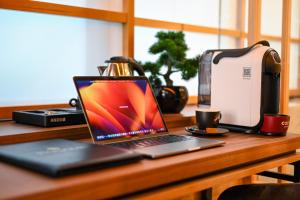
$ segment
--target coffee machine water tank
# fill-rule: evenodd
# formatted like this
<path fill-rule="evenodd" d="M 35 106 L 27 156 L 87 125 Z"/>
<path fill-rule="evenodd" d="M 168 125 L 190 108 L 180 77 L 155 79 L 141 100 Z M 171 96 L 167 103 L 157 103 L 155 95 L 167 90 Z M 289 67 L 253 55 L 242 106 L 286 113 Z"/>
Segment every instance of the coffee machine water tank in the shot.
<path fill-rule="evenodd" d="M 269 50 L 265 52 L 262 62 L 263 77 L 262 82 L 263 91 L 262 98 L 263 103 L 264 101 L 263 113 L 273 114 L 277 114 L 279 111 L 280 88 L 280 79 L 281 65 L 281 61 L 280 57 L 276 51 L 272 49 L 269 49 Z"/>

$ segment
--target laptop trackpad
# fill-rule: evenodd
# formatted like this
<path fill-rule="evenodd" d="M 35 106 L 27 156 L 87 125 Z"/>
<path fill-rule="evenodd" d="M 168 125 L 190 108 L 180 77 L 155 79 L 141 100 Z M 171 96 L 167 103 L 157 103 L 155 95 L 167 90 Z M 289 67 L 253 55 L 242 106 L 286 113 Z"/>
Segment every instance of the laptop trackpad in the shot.
<path fill-rule="evenodd" d="M 213 147 L 218 146 L 225 144 L 225 141 L 207 139 L 201 138 L 194 138 L 196 139 L 184 141 L 171 143 L 160 145 L 148 147 L 144 148 L 136 149 L 134 151 L 142 154 L 145 156 L 153 158 L 157 158 L 181 153 L 186 152 Z"/>

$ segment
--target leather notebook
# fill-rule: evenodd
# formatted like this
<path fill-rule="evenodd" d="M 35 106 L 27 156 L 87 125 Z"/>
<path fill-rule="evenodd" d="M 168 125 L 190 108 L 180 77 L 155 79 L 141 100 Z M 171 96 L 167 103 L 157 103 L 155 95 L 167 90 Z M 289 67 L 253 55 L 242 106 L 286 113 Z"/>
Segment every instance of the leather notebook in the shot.
<path fill-rule="evenodd" d="M 54 139 L 52 140 L 48 140 L 15 144 L 9 145 L 4 145 L 0 146 L 0 160 L 4 161 L 28 168 L 50 176 L 60 176 L 78 172 L 123 164 L 134 161 L 140 160 L 142 157 L 140 154 L 126 150 L 118 148 L 107 146 L 60 139 Z"/>

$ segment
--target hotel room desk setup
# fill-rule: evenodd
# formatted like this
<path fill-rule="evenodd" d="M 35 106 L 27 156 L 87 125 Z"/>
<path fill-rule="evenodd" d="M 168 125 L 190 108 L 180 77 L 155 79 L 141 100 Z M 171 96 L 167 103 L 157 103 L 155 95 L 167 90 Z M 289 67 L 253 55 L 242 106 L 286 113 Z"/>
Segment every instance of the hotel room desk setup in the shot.
<path fill-rule="evenodd" d="M 58 178 L 51 178 L 32 171 L 2 162 L 0 162 L 0 199 L 73 199 L 104 199 L 118 197 L 123 197 L 133 199 L 164 199 L 181 197 L 217 186 L 235 180 L 244 179 L 244 184 L 248 181 L 250 176 L 275 167 L 299 161 L 300 157 L 296 150 L 300 148 L 300 134 L 288 134 L 284 137 L 271 137 L 248 134 L 234 133 L 229 132 L 223 136 L 213 138 L 222 140 L 227 143 L 223 146 L 152 160 L 146 159 L 135 163 L 71 175 Z M 12 122 L 0 122 L 0 144 L 5 144 L 52 138 L 58 138 L 81 139 L 86 142 L 91 142 L 86 125 L 81 125 L 50 128 L 42 128 L 16 124 Z M 184 127 L 195 123 L 190 111 L 185 113 L 178 115 L 165 115 L 168 126 L 173 128 L 169 130 L 180 134 L 185 133 Z"/>

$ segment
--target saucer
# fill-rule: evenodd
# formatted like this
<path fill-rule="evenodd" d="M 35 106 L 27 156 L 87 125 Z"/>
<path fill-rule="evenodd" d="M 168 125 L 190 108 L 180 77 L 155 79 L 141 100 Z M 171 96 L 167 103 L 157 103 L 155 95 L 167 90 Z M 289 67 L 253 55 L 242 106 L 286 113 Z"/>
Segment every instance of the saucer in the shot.
<path fill-rule="evenodd" d="M 229 132 L 229 130 L 228 129 L 218 128 L 209 128 L 205 130 L 199 130 L 197 126 L 193 126 L 191 127 L 186 127 L 185 130 L 195 136 L 220 136 L 224 135 L 224 134 Z"/>

